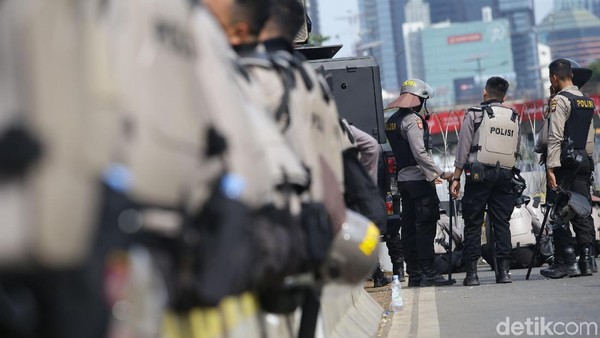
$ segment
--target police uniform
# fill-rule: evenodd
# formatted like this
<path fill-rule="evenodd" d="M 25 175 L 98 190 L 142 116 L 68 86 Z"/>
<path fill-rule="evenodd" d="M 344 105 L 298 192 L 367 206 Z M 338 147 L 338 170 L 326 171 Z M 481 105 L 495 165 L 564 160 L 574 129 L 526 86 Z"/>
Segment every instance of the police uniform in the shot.
<path fill-rule="evenodd" d="M 443 170 L 435 164 L 429 153 L 430 147 L 430 136 L 426 119 L 411 109 L 402 108 L 389 118 L 386 124 L 386 135 L 397 162 L 398 174 L 398 186 L 402 200 L 401 223 L 401 237 L 411 286 L 416 284 L 421 278 L 423 274 L 431 274 L 433 269 L 434 251 L 433 244 L 439 212 L 439 200 L 437 195 L 434 181 L 443 174 Z"/>
<path fill-rule="evenodd" d="M 593 101 L 580 92 L 576 86 L 569 86 L 560 91 L 550 102 L 548 140 L 546 164 L 547 168 L 553 168 L 557 184 L 562 188 L 583 195 L 591 202 L 591 176 L 593 169 L 594 136 L 593 117 L 595 106 Z M 586 265 L 586 258 L 591 262 L 592 247 L 595 236 L 594 224 L 592 216 L 584 217 L 576 216 L 571 221 L 576 236 L 576 240 L 580 250 L 580 259 L 579 264 L 583 274 L 589 276 L 592 272 L 591 265 Z M 552 231 L 557 252 L 571 251 L 571 231 L 567 228 L 560 227 Z M 581 156 L 581 164 L 570 163 L 566 156 L 565 148 L 566 144 L 565 140 L 572 141 L 573 154 Z M 552 189 L 548 189 L 547 197 L 550 202 L 556 198 L 556 194 Z M 565 259 L 574 259 L 574 254 L 567 253 Z"/>
<path fill-rule="evenodd" d="M 485 102 L 479 107 L 473 107 L 466 111 L 459 135 L 455 163 L 455 168 L 464 169 L 466 178 L 464 195 L 462 199 L 463 218 L 465 223 L 464 230 L 464 240 L 463 259 L 466 263 L 467 271 L 477 281 L 473 284 L 469 284 L 465 278 L 465 285 L 478 285 L 476 274 L 477 261 L 481 254 L 481 226 L 484 221 L 484 214 L 487 210 L 494 231 L 496 243 L 496 255 L 500 269 L 507 272 L 510 266 L 511 238 L 509 221 L 514 207 L 514 197 L 511 179 L 518 147 L 519 129 L 518 115 L 512 109 L 502 106 L 501 100 L 490 100 Z M 484 113 L 486 121 L 484 125 Z"/>
<path fill-rule="evenodd" d="M 301 57 L 294 53 L 292 44 L 282 38 L 273 38 L 250 48 L 237 48 L 242 66 L 248 72 L 257 91 L 252 97 L 260 99 L 264 108 L 277 123 L 287 143 L 310 173 L 312 178 L 308 193 L 304 195 L 306 202 L 323 203 L 336 230 L 340 228 L 345 219 L 345 205 L 343 200 L 344 180 L 342 154 L 344 137 L 339 122 L 339 117 L 333 97 L 323 78 L 308 65 Z"/>

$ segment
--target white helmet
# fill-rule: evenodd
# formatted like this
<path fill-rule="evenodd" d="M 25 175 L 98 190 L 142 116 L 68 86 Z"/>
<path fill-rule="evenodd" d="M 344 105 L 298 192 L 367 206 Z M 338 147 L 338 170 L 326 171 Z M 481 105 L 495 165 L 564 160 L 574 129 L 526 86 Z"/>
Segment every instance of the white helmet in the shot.
<path fill-rule="evenodd" d="M 380 234 L 379 230 L 375 224 L 362 215 L 348 209 L 346 211 L 346 220 L 337 234 L 334 239 L 327 258 L 321 267 L 321 271 L 324 281 L 347 284 L 357 284 L 363 282 L 366 278 L 372 274 L 378 263 L 378 259 L 377 248 L 380 241 Z"/>

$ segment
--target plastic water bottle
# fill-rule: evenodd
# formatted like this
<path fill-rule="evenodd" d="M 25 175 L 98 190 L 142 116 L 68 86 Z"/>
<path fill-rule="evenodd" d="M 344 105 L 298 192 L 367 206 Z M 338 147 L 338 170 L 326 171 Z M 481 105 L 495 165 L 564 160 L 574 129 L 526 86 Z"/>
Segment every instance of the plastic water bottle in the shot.
<path fill-rule="evenodd" d="M 402 311 L 403 307 L 403 300 L 401 283 L 400 283 L 398 275 L 394 275 L 393 278 L 391 286 L 392 292 L 392 297 L 391 301 L 390 308 L 391 311 L 396 313 Z"/>
<path fill-rule="evenodd" d="M 393 215 L 394 211 L 393 204 L 393 198 L 390 192 L 387 192 L 386 198 L 385 201 L 387 215 Z"/>

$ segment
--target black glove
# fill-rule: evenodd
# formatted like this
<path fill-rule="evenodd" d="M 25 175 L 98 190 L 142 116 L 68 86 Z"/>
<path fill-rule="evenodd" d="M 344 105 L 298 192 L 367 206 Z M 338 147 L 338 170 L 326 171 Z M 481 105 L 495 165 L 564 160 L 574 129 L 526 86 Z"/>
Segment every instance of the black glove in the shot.
<path fill-rule="evenodd" d="M 9 177 L 21 176 L 37 162 L 42 154 L 42 147 L 40 141 L 29 131 L 24 126 L 20 125 L 11 127 L 4 131 L 0 136 L 0 176 Z"/>

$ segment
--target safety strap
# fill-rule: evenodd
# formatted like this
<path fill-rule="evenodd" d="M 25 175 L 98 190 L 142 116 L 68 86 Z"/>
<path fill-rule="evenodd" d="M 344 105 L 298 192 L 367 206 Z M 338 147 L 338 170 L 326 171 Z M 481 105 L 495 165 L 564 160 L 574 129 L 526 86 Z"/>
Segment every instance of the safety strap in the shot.
<path fill-rule="evenodd" d="M 282 133 L 286 132 L 291 124 L 291 117 L 289 104 L 290 98 L 291 89 L 295 87 L 295 80 L 293 75 L 285 65 L 274 55 L 272 55 L 271 58 L 273 66 L 280 75 L 282 80 L 283 88 L 283 93 L 278 106 L 275 111 L 275 119 L 278 123 L 282 123 L 284 124 L 281 130 Z"/>
<path fill-rule="evenodd" d="M 469 112 L 473 112 L 474 117 L 473 120 L 475 121 L 475 112 L 481 112 L 484 110 L 480 107 L 472 107 L 467 110 L 467 114 Z M 482 122 L 474 122 L 474 132 L 476 132 L 479 128 Z"/>
<path fill-rule="evenodd" d="M 281 132 L 284 133 L 288 129 L 291 123 L 291 120 L 289 108 L 289 102 L 291 89 L 295 86 L 294 76 L 290 72 L 288 68 L 289 64 L 282 53 L 264 54 L 266 53 L 256 53 L 253 55 L 239 59 L 240 71 L 249 82 L 251 80 L 250 75 L 246 69 L 250 67 L 256 67 L 271 71 L 273 69 L 279 73 L 282 80 L 283 89 L 283 93 L 278 105 L 274 113 L 275 120 L 279 123 L 284 123 Z"/>
<path fill-rule="evenodd" d="M 344 132 L 348 137 L 350 141 L 353 145 L 356 144 L 356 140 L 354 135 L 349 126 L 350 124 L 345 119 L 339 118 L 338 121 L 340 126 Z"/>
<path fill-rule="evenodd" d="M 283 133 L 288 129 L 291 123 L 290 109 L 289 104 L 291 90 L 296 87 L 295 70 L 299 73 L 308 92 L 314 89 L 314 84 L 303 65 L 301 59 L 287 52 L 281 51 L 271 53 L 270 58 L 271 62 L 275 69 L 280 73 L 283 82 L 284 90 L 280 103 L 275 113 L 275 119 L 279 122 L 284 122 L 285 124 L 282 130 Z"/>
<path fill-rule="evenodd" d="M 314 338 L 316 330 L 318 320 L 318 316 L 320 307 L 320 302 L 319 295 L 313 290 L 307 288 L 305 296 L 304 303 L 302 306 L 302 313 L 298 336 L 300 338 Z"/>
<path fill-rule="evenodd" d="M 485 111 L 490 119 L 493 118 L 495 118 L 495 115 L 491 106 L 487 105 L 485 106 L 483 106 L 484 111 Z"/>

